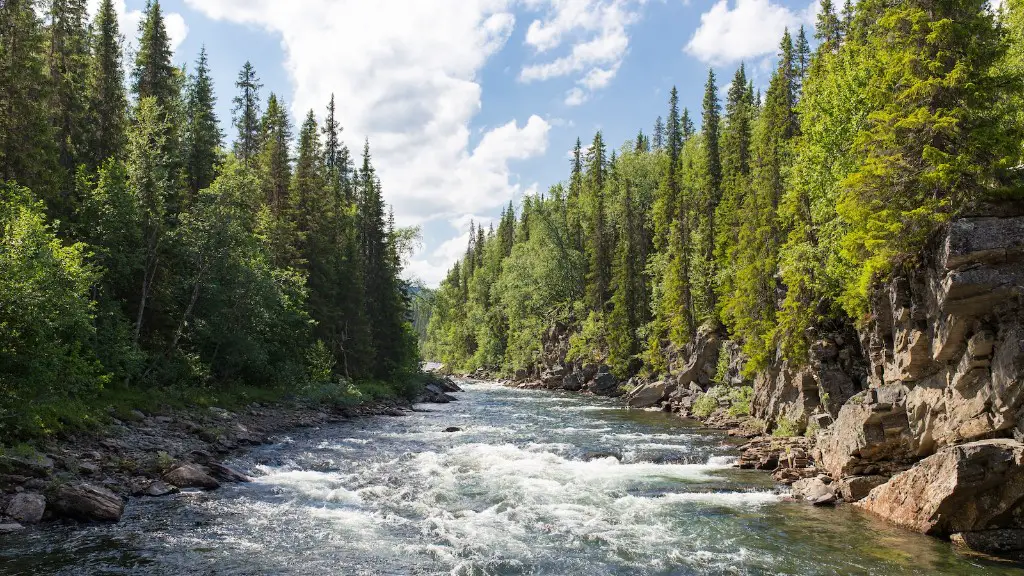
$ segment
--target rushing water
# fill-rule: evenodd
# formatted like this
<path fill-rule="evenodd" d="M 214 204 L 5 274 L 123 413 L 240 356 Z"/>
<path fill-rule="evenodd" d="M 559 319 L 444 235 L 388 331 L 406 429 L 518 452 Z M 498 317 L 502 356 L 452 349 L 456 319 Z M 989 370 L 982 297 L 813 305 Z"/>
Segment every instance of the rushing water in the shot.
<path fill-rule="evenodd" d="M 785 501 L 766 474 L 731 469 L 731 440 L 661 413 L 626 411 L 607 400 L 510 389 L 487 383 L 470 383 L 458 403 L 429 407 L 403 418 L 382 417 L 300 432 L 233 462 L 258 477 L 255 482 L 206 493 L 185 493 L 167 498 L 132 500 L 120 524 L 79 527 L 48 527 L 0 537 L 0 574 L 216 574 L 220 575 L 291 574 L 310 576 L 325 574 L 534 574 L 598 576 L 616 574 L 1022 574 L 1014 568 L 955 555 L 948 543 L 894 529 L 849 507 L 828 511 Z M 449 425 L 464 429 L 458 433 L 443 433 Z"/>

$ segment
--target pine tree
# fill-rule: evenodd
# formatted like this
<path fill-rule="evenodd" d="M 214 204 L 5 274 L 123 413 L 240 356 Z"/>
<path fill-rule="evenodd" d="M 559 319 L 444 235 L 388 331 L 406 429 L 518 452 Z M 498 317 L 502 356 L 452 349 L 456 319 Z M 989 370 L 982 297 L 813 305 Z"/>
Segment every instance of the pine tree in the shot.
<path fill-rule="evenodd" d="M 696 132 L 692 119 L 690 117 L 688 109 L 684 108 L 682 114 L 680 122 L 681 127 L 682 139 L 684 143 L 690 139 Z"/>
<path fill-rule="evenodd" d="M 665 144 L 665 127 L 661 116 L 658 116 L 655 123 L 652 135 L 652 142 L 654 150 L 658 150 L 659 151 L 663 149 Z"/>
<path fill-rule="evenodd" d="M 124 151 L 128 104 L 124 84 L 124 74 L 122 58 L 122 42 L 117 17 L 112 0 L 102 0 L 100 7 L 93 24 L 92 58 L 88 91 L 89 115 L 92 138 L 86 160 L 90 170 L 97 170 L 107 159 L 120 156 Z"/>
<path fill-rule="evenodd" d="M 198 57 L 195 72 L 190 76 L 185 107 L 186 119 L 183 142 L 185 147 L 186 169 L 189 188 L 193 195 L 210 186 L 214 181 L 220 161 L 220 154 L 223 138 L 215 111 L 216 101 L 210 76 L 206 50 L 203 46 Z"/>
<path fill-rule="evenodd" d="M 826 50 L 835 50 L 838 46 L 840 39 L 840 22 L 836 14 L 836 10 L 832 0 L 821 0 L 815 30 L 815 37 L 822 43 L 819 49 Z"/>
<path fill-rule="evenodd" d="M 55 179 L 59 169 L 58 157 L 49 116 L 49 85 L 44 72 L 44 38 L 37 11 L 38 4 L 33 0 L 8 0 L 0 4 L 0 87 L 0 152 L 0 180 L 16 180 L 46 201 L 52 211 L 58 200 L 59 181 Z"/>
<path fill-rule="evenodd" d="M 63 169 L 61 191 L 63 207 L 59 211 L 61 219 L 71 218 L 76 202 L 74 198 L 75 169 L 88 156 L 88 143 L 91 138 L 87 112 L 88 108 L 87 89 L 89 78 L 89 40 L 85 0 L 51 0 L 49 14 L 49 39 L 48 62 L 52 100 L 50 108 L 60 163 Z"/>
<path fill-rule="evenodd" d="M 721 198 L 723 177 L 719 142 L 720 132 L 720 107 L 714 70 L 709 70 L 703 102 L 703 119 L 702 132 L 704 148 L 704 159 L 707 178 L 704 214 L 706 221 L 706 237 L 703 257 L 708 268 L 704 291 L 705 303 L 708 313 L 714 315 L 716 308 L 716 293 L 713 280 L 716 275 L 714 254 L 716 233 L 715 215 Z"/>
<path fill-rule="evenodd" d="M 234 145 L 235 155 L 245 164 L 250 167 L 255 163 L 255 159 L 259 152 L 261 144 L 260 100 L 259 93 L 262 86 L 251 63 L 247 61 L 240 72 L 235 85 L 239 92 L 233 100 L 234 105 L 233 114 L 233 123 L 238 132 Z"/>
<path fill-rule="evenodd" d="M 272 92 L 267 103 L 267 109 L 261 121 L 261 137 L 260 166 L 266 192 L 266 202 L 274 214 L 280 216 L 284 214 L 287 208 L 291 175 L 290 153 L 289 148 L 292 137 L 292 130 L 290 121 L 284 106 Z"/>
<path fill-rule="evenodd" d="M 627 182 L 621 195 L 619 239 L 612 274 L 612 284 L 611 311 L 609 315 L 609 363 L 619 377 L 628 377 L 634 370 L 633 359 L 641 351 L 638 331 L 644 320 L 643 307 L 643 297 L 644 259 L 642 253 L 642 226 L 637 216 L 630 187 Z"/>
<path fill-rule="evenodd" d="M 156 98 L 156 102 L 166 113 L 176 106 L 179 98 L 178 84 L 175 78 L 178 72 L 172 63 L 172 51 L 159 0 L 148 0 L 140 27 L 138 49 L 132 74 L 132 90 L 139 100 L 148 97 Z"/>
<path fill-rule="evenodd" d="M 586 277 L 586 294 L 588 308 L 594 312 L 603 311 L 610 294 L 611 258 L 608 243 L 607 217 L 605 203 L 605 183 L 607 166 L 605 145 L 600 130 L 595 136 L 586 158 L 586 174 L 584 187 L 587 211 L 586 251 L 588 263 L 588 271 Z"/>
<path fill-rule="evenodd" d="M 801 24 L 794 49 L 795 88 L 794 89 L 796 98 L 798 99 L 802 91 L 803 82 L 809 71 L 811 59 L 811 51 L 804 27 Z"/>
<path fill-rule="evenodd" d="M 583 212 L 584 208 L 582 202 L 584 181 L 583 176 L 583 156 L 581 139 L 577 138 L 572 154 L 571 167 L 567 205 L 568 236 L 570 245 L 580 252 L 584 250 Z"/>

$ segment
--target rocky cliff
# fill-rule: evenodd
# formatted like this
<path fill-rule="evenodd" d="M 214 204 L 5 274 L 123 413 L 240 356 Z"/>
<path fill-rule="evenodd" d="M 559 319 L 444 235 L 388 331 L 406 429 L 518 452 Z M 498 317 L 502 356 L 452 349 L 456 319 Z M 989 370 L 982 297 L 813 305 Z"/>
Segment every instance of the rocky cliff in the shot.
<path fill-rule="evenodd" d="M 667 351 L 671 367 L 662 377 L 618 383 L 605 366 L 566 363 L 571 329 L 557 324 L 544 336 L 542 362 L 534 371 L 516 375 L 522 385 L 626 396 L 627 405 L 638 408 L 660 407 L 750 435 L 757 430 L 804 437 L 788 440 L 765 437 L 745 445 L 741 466 L 774 470 L 779 481 L 796 484 L 794 491 L 820 504 L 845 499 L 901 525 L 990 552 L 1024 551 L 1024 285 L 1024 216 L 963 218 L 947 225 L 918 259 L 873 291 L 869 314 L 856 325 L 840 323 L 808 334 L 811 343 L 808 363 L 798 366 L 782 360 L 746 382 L 742 375 L 743 358 L 739 346 L 714 330 L 704 330 L 683 349 Z M 752 398 L 732 392 L 752 385 Z"/>

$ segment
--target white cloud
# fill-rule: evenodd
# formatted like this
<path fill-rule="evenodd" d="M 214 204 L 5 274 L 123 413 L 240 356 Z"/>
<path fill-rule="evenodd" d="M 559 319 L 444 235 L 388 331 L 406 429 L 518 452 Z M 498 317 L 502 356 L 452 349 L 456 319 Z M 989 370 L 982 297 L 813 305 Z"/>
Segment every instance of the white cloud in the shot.
<path fill-rule="evenodd" d="M 311 108 L 321 113 L 333 92 L 346 140 L 354 150 L 361 150 L 363 138 L 368 137 L 387 201 L 393 204 L 398 225 L 412 225 L 493 211 L 524 192 L 509 163 L 545 153 L 550 125 L 541 116 L 530 116 L 523 125 L 513 120 L 486 131 L 472 147 L 470 123 L 482 107 L 479 73 L 490 57 L 506 44 L 516 21 L 510 10 L 513 0 L 375 0 L 185 0 L 191 7 L 213 19 L 258 26 L 281 37 L 286 69 L 293 85 L 292 110 L 298 118 Z M 438 238 L 425 237 L 426 245 L 410 264 L 409 270 L 429 279 L 438 275 L 425 269 L 426 264 L 448 266 L 447 253 L 434 253 Z"/>
<path fill-rule="evenodd" d="M 578 106 L 584 103 L 587 99 L 587 93 L 582 89 L 578 87 L 572 87 L 567 93 L 564 103 L 568 106 Z"/>
<path fill-rule="evenodd" d="M 126 50 L 129 55 L 134 54 L 137 46 L 138 31 L 143 18 L 143 12 L 139 10 L 127 11 L 125 0 L 113 0 L 114 8 L 117 14 L 120 30 L 126 41 Z M 184 18 L 180 14 L 164 12 L 164 20 L 173 52 L 184 42 L 189 30 Z M 91 19 L 98 11 L 102 0 L 88 0 L 88 12 Z"/>
<path fill-rule="evenodd" d="M 628 50 L 629 42 L 628 27 L 639 19 L 639 8 L 647 0 L 526 0 L 527 7 L 537 9 L 546 8 L 546 17 L 532 21 L 528 29 L 524 43 L 535 49 L 538 55 L 543 55 L 567 43 L 571 45 L 568 54 L 541 62 L 524 66 L 519 75 L 520 80 L 527 83 L 575 75 L 577 85 L 567 93 L 565 104 L 571 106 L 582 104 L 588 98 L 588 93 L 607 86 L 616 74 Z"/>
<path fill-rule="evenodd" d="M 773 3 L 769 0 L 735 0 L 731 9 L 729 0 L 718 0 L 709 11 L 701 15 L 701 24 L 685 47 L 686 52 L 705 62 L 717 65 L 727 64 L 776 52 L 786 27 L 794 31 L 801 25 L 813 22 L 814 6 L 818 2 L 812 2 L 808 9 L 795 12 L 784 6 Z"/>

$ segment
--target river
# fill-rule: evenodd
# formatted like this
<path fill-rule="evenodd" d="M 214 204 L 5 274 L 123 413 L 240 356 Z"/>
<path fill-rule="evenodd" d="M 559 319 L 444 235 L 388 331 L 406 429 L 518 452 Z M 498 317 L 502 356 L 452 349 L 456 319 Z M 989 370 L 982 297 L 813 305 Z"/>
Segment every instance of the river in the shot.
<path fill-rule="evenodd" d="M 49 526 L 0 537 L 0 574 L 295 575 L 543 574 L 556 575 L 824 574 L 1023 574 L 1017 569 L 957 555 L 947 543 L 894 528 L 849 506 L 825 510 L 786 501 L 767 474 L 730 468 L 735 441 L 662 413 L 623 410 L 613 400 L 507 388 L 491 383 L 467 383 L 458 403 L 425 406 L 405 417 L 378 417 L 294 433 L 232 462 L 256 476 L 254 483 L 232 485 L 213 492 L 189 492 L 162 499 L 133 499 L 118 525 Z"/>

